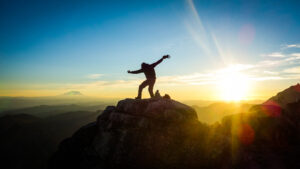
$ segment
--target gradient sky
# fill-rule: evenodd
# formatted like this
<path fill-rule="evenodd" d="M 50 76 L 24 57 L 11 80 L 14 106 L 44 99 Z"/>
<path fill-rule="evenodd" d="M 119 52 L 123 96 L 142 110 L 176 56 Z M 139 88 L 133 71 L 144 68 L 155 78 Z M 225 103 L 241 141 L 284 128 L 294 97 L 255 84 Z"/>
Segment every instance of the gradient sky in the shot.
<path fill-rule="evenodd" d="M 109 97 L 135 97 L 139 83 L 145 78 L 143 74 L 135 75 L 127 74 L 127 70 L 139 69 L 141 62 L 153 62 L 159 59 L 163 54 L 170 54 L 172 58 L 163 62 L 156 70 L 159 77 L 156 88 L 160 90 L 162 94 L 167 93 L 178 99 L 201 99 L 205 100 L 220 99 L 218 87 L 219 78 L 224 71 L 233 69 L 246 75 L 250 86 L 246 99 L 265 99 L 288 87 L 300 81 L 300 1 L 251 1 L 177 0 L 152 0 L 120 1 L 110 0 L 104 1 L 74 0 L 70 1 L 58 0 L 44 1 L 18 0 L 0 0 L 0 96 L 39 96 L 58 95 L 71 90 L 77 90 L 88 96 Z"/>

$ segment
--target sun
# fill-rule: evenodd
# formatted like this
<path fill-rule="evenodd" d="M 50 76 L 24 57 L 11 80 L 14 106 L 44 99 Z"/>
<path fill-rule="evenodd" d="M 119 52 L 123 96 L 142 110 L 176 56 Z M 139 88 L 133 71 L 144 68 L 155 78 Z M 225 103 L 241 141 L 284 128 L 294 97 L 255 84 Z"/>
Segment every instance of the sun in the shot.
<path fill-rule="evenodd" d="M 228 68 L 220 72 L 217 84 L 218 82 L 219 95 L 222 100 L 231 101 L 236 101 L 247 100 L 247 96 L 249 89 L 250 85 L 250 81 L 247 75 L 246 75 L 242 73 L 238 70 L 230 68 Z"/>

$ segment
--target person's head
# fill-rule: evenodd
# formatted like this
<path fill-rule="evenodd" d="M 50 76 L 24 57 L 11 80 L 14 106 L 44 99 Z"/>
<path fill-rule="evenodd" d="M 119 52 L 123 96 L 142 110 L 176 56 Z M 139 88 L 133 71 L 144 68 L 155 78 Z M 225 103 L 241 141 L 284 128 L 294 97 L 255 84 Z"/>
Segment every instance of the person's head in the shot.
<path fill-rule="evenodd" d="M 141 68 L 144 68 L 148 66 L 148 64 L 144 62 L 141 64 Z"/>

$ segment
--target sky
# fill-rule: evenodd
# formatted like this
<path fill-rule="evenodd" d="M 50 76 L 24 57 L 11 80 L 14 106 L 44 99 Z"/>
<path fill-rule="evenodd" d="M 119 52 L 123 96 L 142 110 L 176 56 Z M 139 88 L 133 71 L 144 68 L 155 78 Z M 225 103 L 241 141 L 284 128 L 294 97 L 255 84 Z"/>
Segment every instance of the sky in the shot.
<path fill-rule="evenodd" d="M 251 100 L 256 99 L 266 99 L 286 88 L 299 82 L 300 78 L 300 13 L 298 9 L 300 1 L 286 1 L 266 0 L 262 1 L 186 0 L 149 0 L 123 1 L 111 0 L 107 1 L 75 0 L 42 0 L 0 0 L 0 96 L 53 96 L 74 90 L 79 91 L 85 95 L 106 98 L 136 97 L 138 85 L 145 79 L 143 74 L 128 74 L 126 70 L 138 70 L 142 62 L 153 63 L 166 54 L 172 55 L 170 59 L 166 59 L 155 69 L 158 77 L 155 88 L 162 94 L 168 93 L 173 98 L 178 99 L 221 100 L 226 98 Z M 148 97 L 147 89 L 143 96 Z"/>

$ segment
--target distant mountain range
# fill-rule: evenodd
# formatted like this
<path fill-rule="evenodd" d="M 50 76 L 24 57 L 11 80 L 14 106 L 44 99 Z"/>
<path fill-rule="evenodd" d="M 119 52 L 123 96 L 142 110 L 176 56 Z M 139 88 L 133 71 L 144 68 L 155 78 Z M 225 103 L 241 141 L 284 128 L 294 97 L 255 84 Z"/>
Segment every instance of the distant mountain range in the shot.
<path fill-rule="evenodd" d="M 204 122 L 210 124 L 212 124 L 216 122 L 221 122 L 222 118 L 229 115 L 240 113 L 244 113 L 249 111 L 249 110 L 254 104 L 243 103 L 233 102 L 215 102 L 217 103 L 213 103 L 207 106 L 200 107 L 200 106 L 195 105 L 191 106 L 196 110 L 199 121 Z"/>
<path fill-rule="evenodd" d="M 83 96 L 83 94 L 81 92 L 77 91 L 71 91 L 67 92 L 61 95 L 64 96 Z"/>
<path fill-rule="evenodd" d="M 76 91 L 72 91 L 58 96 L 35 97 L 0 97 L 0 115 L 1 117 L 1 112 L 5 111 L 18 109 L 27 108 L 43 105 L 55 106 L 66 105 L 70 105 L 75 104 L 79 106 L 89 106 L 102 105 L 115 104 L 117 100 L 115 99 L 104 99 L 92 97 L 85 96 L 80 93 L 80 92 Z"/>
<path fill-rule="evenodd" d="M 75 111 L 93 111 L 102 110 L 108 105 L 106 104 L 101 104 L 89 106 L 85 105 L 69 104 L 71 105 L 43 105 L 25 108 L 11 110 L 3 111 L 0 115 L 0 116 L 11 115 L 24 114 L 31 115 L 36 117 L 43 118 L 58 115 L 64 113 Z"/>

